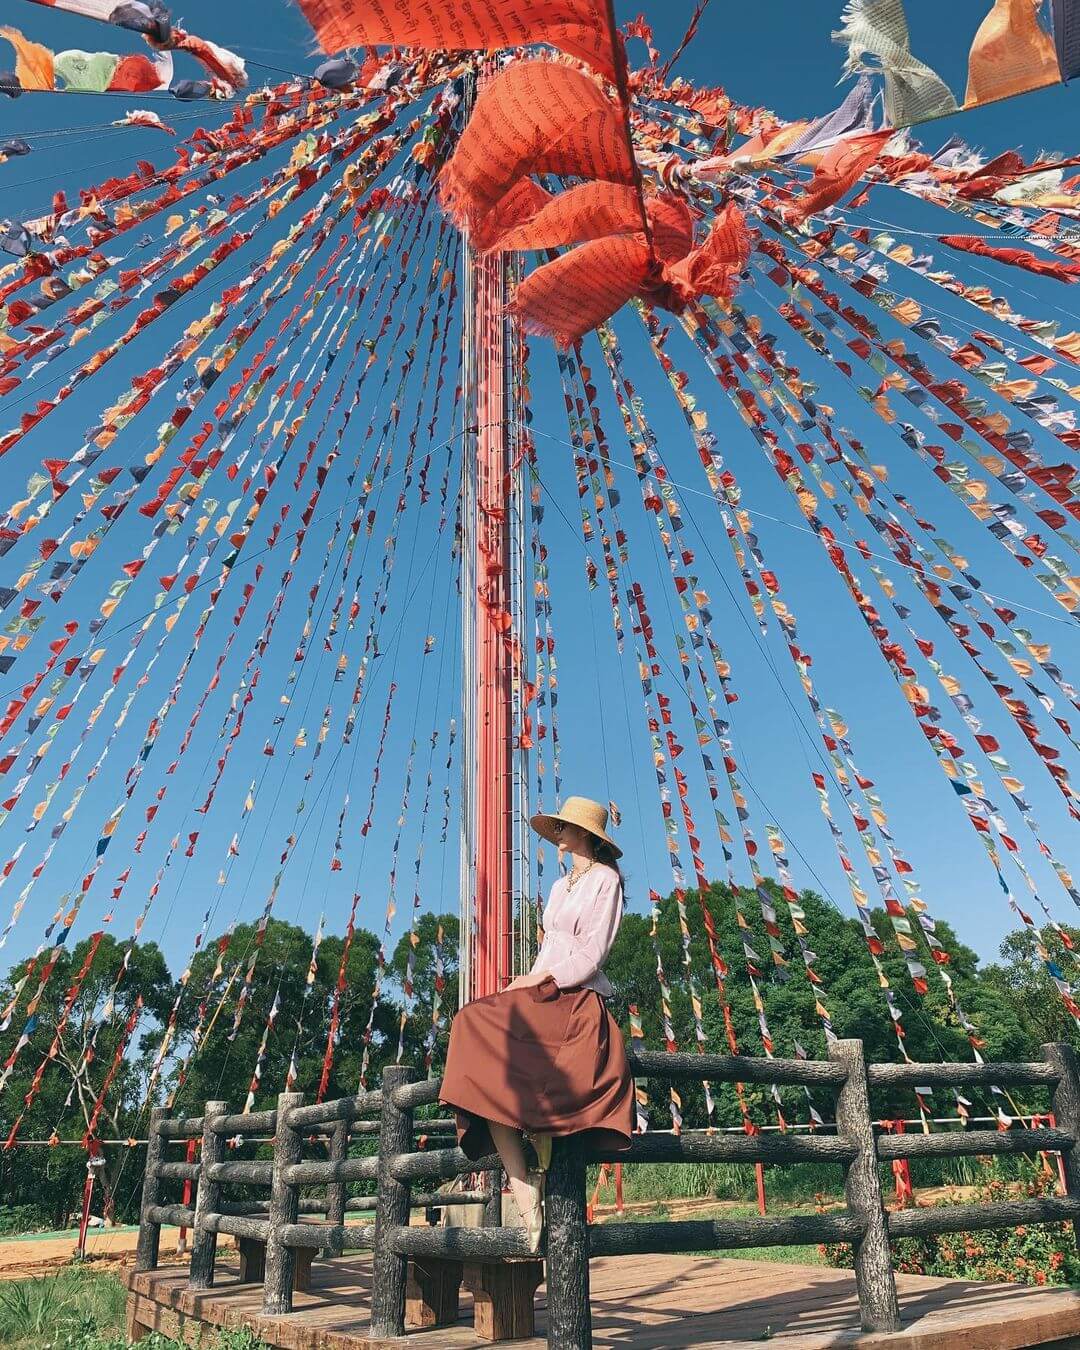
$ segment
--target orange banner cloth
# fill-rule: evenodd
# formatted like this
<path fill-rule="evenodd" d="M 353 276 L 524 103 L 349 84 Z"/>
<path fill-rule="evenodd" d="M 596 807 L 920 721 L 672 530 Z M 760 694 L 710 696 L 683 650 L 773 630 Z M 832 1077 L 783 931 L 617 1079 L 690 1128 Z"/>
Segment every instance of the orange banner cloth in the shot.
<path fill-rule="evenodd" d="M 733 293 L 737 276 L 747 265 L 751 242 L 742 211 L 733 203 L 728 203 L 716 217 L 704 242 L 700 247 L 691 250 L 664 270 L 666 284 L 671 287 L 677 300 L 684 305 L 702 295 L 725 296 Z M 673 307 L 669 300 L 666 307 Z"/>
<path fill-rule="evenodd" d="M 837 202 L 850 190 L 877 158 L 884 146 L 894 133 L 889 129 L 881 131 L 849 137 L 839 141 L 823 152 L 807 191 L 786 206 L 782 212 L 788 224 L 800 225 L 810 216 Z"/>
<path fill-rule="evenodd" d="M 499 251 L 542 249 L 582 242 L 610 235 L 639 233 L 641 229 L 641 212 L 637 190 L 629 185 L 606 182 L 590 182 L 573 187 L 558 195 L 551 196 L 536 214 L 514 228 L 500 233 L 492 246 Z M 686 204 L 680 197 L 646 199 L 651 229 L 666 234 L 664 239 L 657 239 L 657 254 L 663 257 L 682 257 L 693 245 L 693 222 Z"/>
<path fill-rule="evenodd" d="M 997 0 L 980 25 L 969 53 L 968 80 L 964 106 L 968 108 L 1060 82 L 1062 78 L 1053 37 L 1040 26 L 1036 7 L 1031 0 Z"/>
<path fill-rule="evenodd" d="M 966 235 L 939 235 L 939 242 L 955 249 L 985 257 L 1069 284 L 1074 284 L 1080 280 L 1080 262 L 1041 258 L 1035 254 L 1021 248 L 991 244 L 981 237 Z"/>
<path fill-rule="evenodd" d="M 553 195 L 531 178 L 523 178 L 512 187 L 483 218 L 473 226 L 470 238 L 473 245 L 482 251 L 489 251 L 506 232 L 530 221 L 553 199 Z"/>
<path fill-rule="evenodd" d="M 466 6 L 447 0 L 409 0 L 405 5 L 384 0 L 298 0 L 324 51 L 331 54 L 353 46 L 386 45 L 450 51 L 470 49 L 496 50 L 545 42 L 585 62 L 615 83 L 617 62 L 626 58 L 615 46 L 622 41 L 612 30 L 607 0 L 470 0 Z"/>
<path fill-rule="evenodd" d="M 513 304 L 524 331 L 530 334 L 551 337 L 565 347 L 603 322 L 641 291 L 650 273 L 650 258 L 643 234 L 613 235 L 582 244 L 531 273 L 517 288 Z"/>
<path fill-rule="evenodd" d="M 801 121 L 784 127 L 774 127 L 758 132 L 735 149 L 725 154 L 698 161 L 694 168 L 695 177 L 702 179 L 719 178 L 729 171 L 768 163 L 806 132 L 811 123 Z"/>
<path fill-rule="evenodd" d="M 718 216 L 703 245 L 693 249 L 690 213 L 684 201 L 669 193 L 645 199 L 658 261 L 651 260 L 643 233 L 611 235 L 585 243 L 537 269 L 518 286 L 513 305 L 526 332 L 552 338 L 566 346 L 610 317 L 629 300 L 638 295 L 677 312 L 702 294 L 728 295 L 749 257 L 750 240 L 740 208 L 730 202 Z"/>
<path fill-rule="evenodd" d="M 481 93 L 452 156 L 440 175 L 440 196 L 445 208 L 459 226 L 467 225 L 479 239 L 493 240 L 495 227 L 488 217 L 520 180 L 531 173 L 549 173 L 633 184 L 634 163 L 621 109 L 604 92 L 598 81 L 585 73 L 554 62 L 537 60 L 513 63 L 494 77 Z"/>

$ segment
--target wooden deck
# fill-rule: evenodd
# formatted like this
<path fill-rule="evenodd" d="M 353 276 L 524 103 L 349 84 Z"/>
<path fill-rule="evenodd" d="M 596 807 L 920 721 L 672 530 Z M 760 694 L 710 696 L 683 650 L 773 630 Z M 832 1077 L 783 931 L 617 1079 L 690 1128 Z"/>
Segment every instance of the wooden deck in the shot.
<path fill-rule="evenodd" d="M 727 1259 L 657 1256 L 598 1258 L 591 1265 L 594 1341 L 598 1350 L 656 1350 L 660 1347 L 693 1347 L 697 1350 L 758 1350 L 767 1341 L 792 1350 L 1017 1350 L 1024 1346 L 1080 1350 L 1080 1293 L 899 1275 L 897 1281 L 904 1327 L 892 1337 L 861 1333 L 853 1276 L 821 1267 Z M 260 1316 L 261 1286 L 237 1284 L 234 1271 L 220 1270 L 218 1288 L 200 1295 L 187 1290 L 187 1268 L 171 1267 L 129 1277 L 129 1329 L 156 1329 L 192 1343 L 209 1327 L 249 1325 L 270 1345 L 287 1350 L 376 1350 L 391 1345 L 418 1350 L 475 1350 L 487 1344 L 472 1333 L 470 1297 L 462 1294 L 462 1317 L 457 1326 L 410 1333 L 403 1341 L 379 1342 L 367 1337 L 371 1265 L 369 1253 L 313 1264 L 311 1293 L 297 1295 L 293 1315 L 269 1320 Z M 520 1350 L 544 1350 L 544 1287 L 538 1293 L 537 1337 L 512 1343 Z"/>

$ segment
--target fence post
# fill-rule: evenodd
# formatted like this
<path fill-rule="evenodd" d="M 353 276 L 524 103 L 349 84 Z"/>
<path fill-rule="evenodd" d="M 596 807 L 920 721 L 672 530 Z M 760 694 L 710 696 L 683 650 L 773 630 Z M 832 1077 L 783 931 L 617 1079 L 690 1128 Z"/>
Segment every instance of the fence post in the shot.
<path fill-rule="evenodd" d="M 325 1216 L 327 1224 L 344 1225 L 346 1198 L 346 1186 L 344 1182 L 332 1181 L 328 1184 Z M 329 1141 L 328 1155 L 330 1163 L 340 1163 L 347 1159 L 350 1135 L 350 1123 L 346 1119 L 333 1123 Z M 340 1257 L 343 1253 L 343 1237 L 339 1235 L 330 1239 L 320 1255 L 324 1258 Z"/>
<path fill-rule="evenodd" d="M 227 1113 L 227 1102 L 216 1100 L 205 1103 L 200 1168 L 197 1188 L 190 1260 L 189 1287 L 193 1289 L 207 1289 L 212 1287 L 214 1282 L 217 1234 L 205 1226 L 206 1215 L 220 1211 L 221 1183 L 210 1180 L 209 1169 L 212 1164 L 224 1160 L 226 1146 L 224 1136 L 213 1128 L 215 1119 Z"/>
<path fill-rule="evenodd" d="M 289 1111 L 303 1102 L 303 1094 L 280 1093 L 277 1101 L 268 1228 L 265 1257 L 263 1313 L 269 1317 L 292 1312 L 293 1290 L 294 1252 L 283 1243 L 284 1226 L 298 1222 L 299 1188 L 285 1180 L 285 1169 L 301 1160 L 302 1142 L 300 1132 L 287 1123 Z"/>
<path fill-rule="evenodd" d="M 187 1227 L 182 1225 L 179 1230 L 176 1247 L 176 1257 L 182 1257 L 187 1252 Z M 191 1180 L 185 1180 L 182 1195 L 182 1205 L 186 1208 L 191 1208 L 193 1192 Z M 197 1141 L 192 1137 L 188 1142 L 186 1150 L 185 1161 L 190 1164 L 196 1162 L 197 1150 Z"/>
<path fill-rule="evenodd" d="M 149 1221 L 148 1211 L 159 1203 L 160 1181 L 157 1175 L 157 1166 L 161 1159 L 162 1145 L 160 1126 L 166 1115 L 165 1107 L 152 1108 L 149 1119 L 147 1149 L 141 1201 L 140 1224 L 135 1263 L 135 1271 L 144 1271 L 156 1269 L 158 1265 L 160 1240 L 160 1224 Z"/>
<path fill-rule="evenodd" d="M 847 1079 L 837 1093 L 836 1116 L 838 1134 L 856 1148 L 856 1157 L 845 1169 L 845 1192 L 849 1213 L 865 1222 L 864 1236 L 854 1243 L 854 1268 L 863 1330 L 889 1334 L 900 1329 L 900 1317 L 878 1166 L 878 1159 L 870 1108 L 868 1083 L 862 1040 L 834 1040 L 829 1046 L 829 1059 L 847 1067 Z"/>
<path fill-rule="evenodd" d="M 547 1263 L 548 1350 L 592 1350 L 588 1238 L 585 1188 L 586 1170 L 580 1150 L 572 1138 L 553 1139 L 551 1164 L 547 1174 L 545 1207 Z"/>
<path fill-rule="evenodd" d="M 410 1217 L 410 1186 L 393 1178 L 389 1169 L 394 1156 L 411 1151 L 413 1144 L 413 1110 L 400 1110 L 393 1101 L 393 1093 L 397 1087 L 416 1080 L 417 1072 L 408 1066 L 390 1065 L 383 1070 L 378 1156 L 378 1170 L 370 1328 L 371 1340 L 405 1335 L 405 1311 L 408 1258 L 393 1251 L 390 1243 L 394 1228 L 408 1226 Z"/>
<path fill-rule="evenodd" d="M 502 1199 L 503 1171 L 502 1167 L 497 1167 L 488 1172 L 481 1174 L 488 1193 L 488 1199 L 483 1208 L 483 1227 L 500 1227 L 503 1221 L 502 1216 Z"/>
<path fill-rule="evenodd" d="M 1067 1197 L 1080 1200 L 1080 1156 L 1076 1156 L 1080 1147 L 1080 1071 L 1077 1054 L 1069 1043 L 1047 1043 L 1041 1047 L 1043 1059 L 1053 1065 L 1061 1076 L 1051 1095 L 1052 1109 L 1057 1128 L 1067 1131 L 1077 1141 L 1076 1146 L 1058 1155 Z M 1080 1222 L 1074 1220 L 1074 1230 L 1080 1243 Z"/>

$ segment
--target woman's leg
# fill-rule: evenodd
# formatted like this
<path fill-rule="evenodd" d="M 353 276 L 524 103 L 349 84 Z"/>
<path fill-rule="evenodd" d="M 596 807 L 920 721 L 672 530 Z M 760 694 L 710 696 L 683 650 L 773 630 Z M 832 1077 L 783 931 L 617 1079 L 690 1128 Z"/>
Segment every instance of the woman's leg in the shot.
<path fill-rule="evenodd" d="M 521 1132 L 515 1128 L 493 1121 L 488 1121 L 489 1130 L 509 1179 L 510 1188 L 523 1220 L 533 1236 L 533 1250 L 538 1242 L 542 1219 L 540 1186 L 530 1179 L 526 1163 Z"/>
<path fill-rule="evenodd" d="M 488 1125 L 491 1136 L 501 1159 L 505 1170 L 511 1182 L 525 1180 L 527 1171 L 522 1135 L 519 1129 L 494 1121 L 489 1121 Z"/>

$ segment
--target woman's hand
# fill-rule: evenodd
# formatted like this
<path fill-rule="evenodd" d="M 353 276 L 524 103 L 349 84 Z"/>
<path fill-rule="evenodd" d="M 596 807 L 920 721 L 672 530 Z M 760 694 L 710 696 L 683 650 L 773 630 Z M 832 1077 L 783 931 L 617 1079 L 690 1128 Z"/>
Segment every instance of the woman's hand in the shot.
<path fill-rule="evenodd" d="M 503 992 L 509 992 L 513 990 L 534 987 L 540 984 L 549 974 L 545 971 L 535 971 L 518 976 L 507 985 Z"/>

